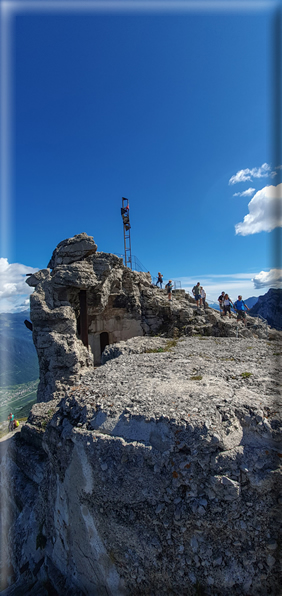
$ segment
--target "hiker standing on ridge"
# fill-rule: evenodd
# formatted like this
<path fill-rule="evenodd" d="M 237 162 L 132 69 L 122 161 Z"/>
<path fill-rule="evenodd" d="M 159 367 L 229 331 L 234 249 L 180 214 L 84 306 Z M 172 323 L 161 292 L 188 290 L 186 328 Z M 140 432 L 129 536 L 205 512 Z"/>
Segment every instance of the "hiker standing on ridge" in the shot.
<path fill-rule="evenodd" d="M 206 309 L 206 305 L 205 303 L 206 297 L 206 293 L 203 287 L 202 286 L 200 287 L 201 295 L 200 293 L 204 309 Z"/>
<path fill-rule="evenodd" d="M 240 296 L 239 294 L 238 299 L 234 304 L 234 308 L 237 314 L 237 319 L 238 323 L 241 319 L 246 327 L 246 315 L 245 308 L 248 310 L 250 310 L 243 300 L 241 294 Z"/>
<path fill-rule="evenodd" d="M 8 431 L 10 432 L 14 430 L 14 415 L 11 413 L 9 413 L 8 418 Z"/>
<path fill-rule="evenodd" d="M 220 313 L 222 317 L 223 316 L 224 308 L 224 303 L 225 293 L 223 290 L 221 294 L 218 298 L 219 305 L 220 309 Z"/>
<path fill-rule="evenodd" d="M 193 294 L 197 304 L 197 307 L 199 307 L 199 300 L 200 302 L 200 306 L 202 305 L 201 290 L 200 282 L 199 282 L 193 287 L 192 292 Z"/>
<path fill-rule="evenodd" d="M 171 301 L 172 301 L 172 286 L 173 288 L 172 280 L 169 280 L 169 281 L 166 285 L 165 287 L 167 291 L 168 296 L 168 300 Z"/>
<path fill-rule="evenodd" d="M 8 431 L 10 432 L 16 429 L 19 425 L 18 419 L 17 421 L 12 413 L 9 413 L 8 418 Z"/>
<path fill-rule="evenodd" d="M 227 314 L 227 311 L 229 314 L 229 320 L 231 317 L 231 304 L 234 309 L 234 306 L 228 295 L 229 294 L 225 294 L 223 302 L 224 304 L 223 303 L 224 312 L 224 316 L 228 315 Z"/>
<path fill-rule="evenodd" d="M 160 283 L 160 287 L 162 290 L 163 276 L 159 271 L 158 273 L 158 278 L 156 284 L 157 287 L 158 283 Z"/>

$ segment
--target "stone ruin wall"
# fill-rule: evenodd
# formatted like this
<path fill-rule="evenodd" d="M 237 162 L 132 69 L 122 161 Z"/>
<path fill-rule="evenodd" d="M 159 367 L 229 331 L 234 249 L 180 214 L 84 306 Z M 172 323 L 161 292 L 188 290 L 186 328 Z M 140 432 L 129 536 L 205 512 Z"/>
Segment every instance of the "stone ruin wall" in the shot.
<path fill-rule="evenodd" d="M 149 327 L 142 319 L 141 295 L 143 290 L 151 286 L 151 278 L 149 274 L 133 272 L 123 266 L 122 259 L 112 254 L 99 253 L 93 239 L 85 234 L 80 234 L 60 243 L 54 251 L 48 267 L 30 276 L 26 282 L 35 289 L 30 299 L 31 318 L 33 327 L 33 338 L 39 359 L 40 381 L 38 392 L 38 401 L 46 401 L 52 397 L 63 395 L 64 388 L 79 381 L 82 372 L 100 363 L 102 346 L 145 334 Z M 81 310 L 80 297 L 81 291 L 87 292 L 87 322 L 88 348 L 81 340 Z M 104 334 L 104 343 L 101 347 L 101 334 Z"/>

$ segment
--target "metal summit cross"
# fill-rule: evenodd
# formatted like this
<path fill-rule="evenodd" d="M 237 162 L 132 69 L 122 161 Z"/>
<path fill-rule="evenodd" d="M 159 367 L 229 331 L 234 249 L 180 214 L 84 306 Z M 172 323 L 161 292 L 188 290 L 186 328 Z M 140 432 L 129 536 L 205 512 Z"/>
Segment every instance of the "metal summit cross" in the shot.
<path fill-rule="evenodd" d="M 122 204 L 121 213 L 123 221 L 124 243 L 124 261 L 125 267 L 128 267 L 132 269 L 132 264 L 131 245 L 130 230 L 131 228 L 129 216 L 129 202 L 127 198 L 122 197 Z"/>

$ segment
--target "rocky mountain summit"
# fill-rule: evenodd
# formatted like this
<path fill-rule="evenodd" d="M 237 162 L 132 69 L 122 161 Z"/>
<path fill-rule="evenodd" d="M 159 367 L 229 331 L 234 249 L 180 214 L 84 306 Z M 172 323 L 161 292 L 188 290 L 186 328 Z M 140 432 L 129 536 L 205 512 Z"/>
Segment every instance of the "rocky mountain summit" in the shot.
<path fill-rule="evenodd" d="M 279 551 L 281 540 L 281 519 L 278 514 L 282 501 L 281 466 L 281 333 L 250 317 L 246 328 L 238 325 L 235 318 L 226 320 L 211 309 L 199 309 L 184 291 L 174 291 L 172 304 L 168 303 L 166 293 L 152 286 L 150 275 L 126 269 L 118 257 L 98 252 L 92 237 L 82 234 L 58 244 L 47 269 L 30 276 L 29 283 L 36 288 L 31 298 L 33 336 L 40 363 L 40 385 L 38 399 L 21 431 L 0 443 L 1 519 L 1 587 L 3 596 L 94 596 L 242 596 L 278 596 L 280 589 Z"/>
<path fill-rule="evenodd" d="M 270 288 L 268 292 L 264 295 L 259 297 L 257 302 L 250 311 L 250 315 L 256 316 L 258 315 L 262 317 L 267 320 L 268 324 L 275 329 L 282 330 L 282 289 L 278 289 Z"/>
<path fill-rule="evenodd" d="M 202 595 L 224 596 L 279 595 L 279 551 L 281 523 L 278 513 L 282 500 L 281 471 L 281 343 L 253 338 L 189 337 L 174 339 L 138 337 L 107 348 L 104 353 L 105 364 L 84 373 L 79 384 L 69 388 L 63 398 L 35 404 L 27 422 L 15 437 L 1 446 L 1 475 L 2 497 L 5 508 L 1 530 L 9 548 L 2 556 L 3 571 L 8 569 L 14 584 L 3 592 L 4 596 L 30 594 L 46 596 L 50 594 L 123 596 Z"/>
<path fill-rule="evenodd" d="M 198 309 L 193 299 L 183 290 L 174 290 L 172 303 L 168 303 L 166 291 L 153 286 L 150 274 L 131 270 L 123 266 L 122 260 L 115 255 L 99 252 L 93 238 L 84 233 L 63 241 L 56 247 L 47 268 L 31 275 L 26 282 L 35 289 L 30 299 L 30 308 L 33 327 L 33 338 L 38 356 L 40 372 L 40 382 L 38 390 L 38 401 L 47 401 L 52 398 L 64 395 L 64 390 L 71 384 L 77 383 L 85 371 L 100 363 L 105 346 L 137 336 L 152 335 L 164 335 L 168 337 L 183 335 L 197 335 L 225 337 L 250 337 L 267 338 L 269 333 L 267 326 L 258 319 L 248 317 L 248 326 L 238 325 L 234 314 L 231 319 L 221 318 L 219 313 L 212 309 Z"/>

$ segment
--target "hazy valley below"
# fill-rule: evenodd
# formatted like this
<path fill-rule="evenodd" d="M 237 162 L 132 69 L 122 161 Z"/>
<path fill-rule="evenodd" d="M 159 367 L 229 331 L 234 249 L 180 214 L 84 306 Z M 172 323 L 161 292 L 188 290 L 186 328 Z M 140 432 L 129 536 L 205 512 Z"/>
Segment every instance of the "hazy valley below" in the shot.
<path fill-rule="evenodd" d="M 4 426 L 9 412 L 12 411 L 16 418 L 27 416 L 31 407 L 36 400 L 39 373 L 38 360 L 32 337 L 32 332 L 27 329 L 24 323 L 25 318 L 29 320 L 30 316 L 29 310 L 17 313 L 0 313 L 0 360 L 1 364 L 0 373 L 0 426 Z"/>

